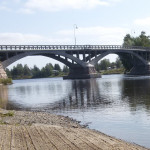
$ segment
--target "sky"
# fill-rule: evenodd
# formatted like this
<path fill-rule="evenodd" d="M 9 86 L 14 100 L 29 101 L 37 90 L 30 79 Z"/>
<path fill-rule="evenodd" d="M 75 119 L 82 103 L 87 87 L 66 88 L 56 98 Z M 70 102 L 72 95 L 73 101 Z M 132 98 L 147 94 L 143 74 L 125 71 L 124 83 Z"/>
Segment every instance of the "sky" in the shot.
<path fill-rule="evenodd" d="M 0 45 L 7 44 L 7 45 L 12 44 L 27 44 L 25 45 L 34 44 L 49 44 L 47 45 L 60 44 L 64 45 L 67 44 L 75 44 L 74 33 L 75 29 L 76 43 L 82 45 L 90 44 L 93 45 L 122 45 L 124 36 L 129 33 L 133 36 L 138 36 L 141 31 L 145 31 L 147 35 L 150 35 L 150 0 L 0 0 Z M 46 63 L 58 63 L 54 60 L 49 58 L 38 56 L 27 57 L 16 62 L 11 65 L 10 64 L 10 68 L 18 63 L 27 64 L 31 67 L 34 65 L 41 67 L 45 66 Z M 116 57 L 114 54 L 109 56 L 110 61 L 115 61 Z M 75 26 L 79 27 L 76 30 Z"/>

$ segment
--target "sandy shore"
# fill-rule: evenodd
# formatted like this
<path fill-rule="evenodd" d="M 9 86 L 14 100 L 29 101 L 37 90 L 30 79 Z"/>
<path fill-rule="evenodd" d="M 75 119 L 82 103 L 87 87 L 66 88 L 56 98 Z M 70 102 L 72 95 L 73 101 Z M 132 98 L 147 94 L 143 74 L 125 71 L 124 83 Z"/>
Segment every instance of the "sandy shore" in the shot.
<path fill-rule="evenodd" d="M 88 129 L 81 125 L 76 121 L 70 118 L 57 115 L 38 112 L 13 111 L 9 111 L 0 109 L 0 150 L 38 150 L 95 150 L 145 150 L 147 149 L 137 145 L 128 143 L 106 135 L 97 131 L 92 130 Z"/>

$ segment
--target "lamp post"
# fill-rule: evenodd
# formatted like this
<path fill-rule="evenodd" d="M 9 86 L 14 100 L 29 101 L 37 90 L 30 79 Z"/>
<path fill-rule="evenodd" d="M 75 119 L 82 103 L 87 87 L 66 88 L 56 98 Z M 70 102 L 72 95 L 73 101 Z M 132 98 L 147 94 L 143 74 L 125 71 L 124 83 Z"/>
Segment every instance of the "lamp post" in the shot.
<path fill-rule="evenodd" d="M 75 46 L 76 44 L 76 31 L 75 33 L 76 29 L 78 29 L 78 28 L 76 24 L 74 24 L 74 34 Z"/>

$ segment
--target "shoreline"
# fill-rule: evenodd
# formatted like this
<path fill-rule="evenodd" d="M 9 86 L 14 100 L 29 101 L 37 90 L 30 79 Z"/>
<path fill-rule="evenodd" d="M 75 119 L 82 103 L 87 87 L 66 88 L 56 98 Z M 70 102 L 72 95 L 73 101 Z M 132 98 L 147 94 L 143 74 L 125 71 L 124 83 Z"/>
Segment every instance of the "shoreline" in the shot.
<path fill-rule="evenodd" d="M 0 135 L 5 134 L 2 132 L 2 128 L 6 128 L 6 133 L 8 129 L 9 131 L 10 129 L 19 134 L 18 131 L 24 132 L 23 128 L 27 128 L 29 136 L 30 134 L 33 136 L 26 138 L 27 142 L 29 139 L 34 141 L 39 140 L 34 138 L 34 136 L 36 132 L 37 136 L 40 135 L 39 139 L 44 139 L 42 138 L 46 135 L 42 134 L 44 131 L 49 132 L 49 135 L 53 136 L 57 139 L 52 142 L 55 143 L 56 148 L 58 146 L 56 149 L 60 149 L 61 150 L 58 145 L 56 141 L 61 139 L 59 138 L 65 137 L 61 142 L 63 143 L 65 138 L 66 141 L 70 140 L 70 146 L 75 145 L 77 146 L 75 147 L 81 147 L 81 149 L 86 149 L 90 146 L 90 149 L 99 149 L 99 148 L 103 150 L 108 149 L 119 149 L 129 150 L 131 149 L 142 150 L 146 150 L 147 149 L 143 147 L 133 143 L 129 143 L 125 141 L 116 138 L 105 134 L 99 131 L 90 129 L 83 125 L 80 125 L 80 122 L 68 117 L 64 116 L 41 112 L 24 111 L 6 110 L 0 108 Z M 77 140 L 76 137 L 81 138 L 82 143 L 80 146 L 80 141 Z M 32 129 L 36 131 L 31 133 L 30 133 Z M 2 145 L 1 144 L 2 142 L 0 141 L 0 150 Z M 52 133 L 55 132 L 56 138 Z M 76 141 L 72 140 L 76 138 Z M 41 145 L 44 141 L 41 141 Z M 62 135 L 60 136 L 58 138 L 58 135 Z M 9 133 L 8 136 L 10 136 Z M 22 138 L 24 137 L 19 137 Z M 37 149 L 39 148 L 34 148 Z M 76 149 L 78 148 L 73 148 Z"/>

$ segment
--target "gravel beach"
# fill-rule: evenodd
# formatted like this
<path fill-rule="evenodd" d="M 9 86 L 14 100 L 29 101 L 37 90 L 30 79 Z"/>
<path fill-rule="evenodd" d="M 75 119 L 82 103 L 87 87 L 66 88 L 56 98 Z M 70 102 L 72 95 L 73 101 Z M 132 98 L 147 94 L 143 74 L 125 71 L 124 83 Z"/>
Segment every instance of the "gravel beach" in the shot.
<path fill-rule="evenodd" d="M 108 136 L 100 132 L 86 128 L 80 125 L 79 122 L 67 117 L 51 114 L 39 112 L 17 111 L 11 111 L 0 109 L 0 150 L 38 150 L 95 150 L 146 150 L 146 148 L 117 139 L 113 137 Z"/>

